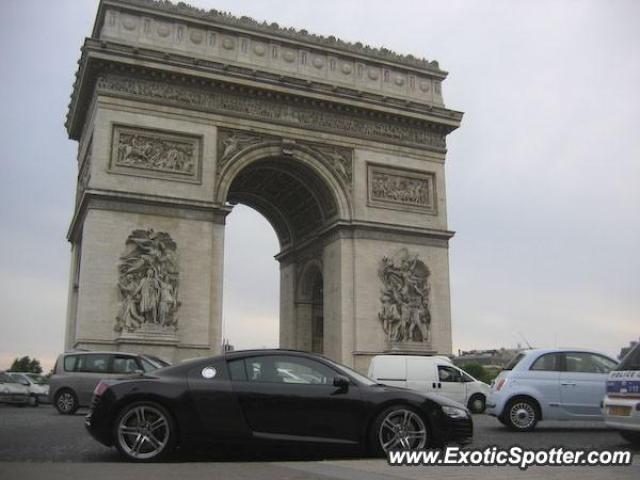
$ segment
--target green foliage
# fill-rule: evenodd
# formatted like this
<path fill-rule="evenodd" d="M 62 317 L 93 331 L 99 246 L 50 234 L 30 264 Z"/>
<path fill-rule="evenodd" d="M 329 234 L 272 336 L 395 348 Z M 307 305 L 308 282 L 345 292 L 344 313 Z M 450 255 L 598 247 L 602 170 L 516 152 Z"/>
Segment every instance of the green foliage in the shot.
<path fill-rule="evenodd" d="M 475 378 L 485 383 L 490 384 L 493 379 L 497 376 L 497 372 L 487 369 L 482 365 L 476 362 L 471 362 L 463 365 L 460 368 Z"/>
<path fill-rule="evenodd" d="M 10 368 L 10 371 L 23 372 L 37 373 L 38 374 L 42 373 L 42 368 L 39 360 L 35 358 L 32 359 L 28 356 L 24 356 L 19 358 L 15 358 Z"/>

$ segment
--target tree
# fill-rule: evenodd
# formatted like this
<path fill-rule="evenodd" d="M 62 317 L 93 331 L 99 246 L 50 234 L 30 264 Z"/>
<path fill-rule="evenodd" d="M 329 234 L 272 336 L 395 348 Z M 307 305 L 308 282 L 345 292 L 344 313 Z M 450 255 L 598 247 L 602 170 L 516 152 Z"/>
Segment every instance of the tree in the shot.
<path fill-rule="evenodd" d="M 470 375 L 479 380 L 486 383 L 491 383 L 494 376 L 485 367 L 480 364 L 476 362 L 471 362 L 463 365 L 461 368 Z"/>
<path fill-rule="evenodd" d="M 10 368 L 10 371 L 23 372 L 35 373 L 39 374 L 42 373 L 42 368 L 40 363 L 38 359 L 34 358 L 33 359 L 28 356 L 24 356 L 19 358 L 15 358 Z"/>

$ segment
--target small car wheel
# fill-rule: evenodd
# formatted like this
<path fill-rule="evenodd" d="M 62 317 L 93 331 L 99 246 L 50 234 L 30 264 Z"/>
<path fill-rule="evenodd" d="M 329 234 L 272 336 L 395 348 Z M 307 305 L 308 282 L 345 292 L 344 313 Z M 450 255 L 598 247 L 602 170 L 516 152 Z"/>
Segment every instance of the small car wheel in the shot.
<path fill-rule="evenodd" d="M 468 405 L 469 410 L 473 413 L 479 414 L 484 412 L 486 407 L 486 399 L 484 395 L 480 394 L 474 394 L 469 398 Z"/>
<path fill-rule="evenodd" d="M 73 391 L 69 389 L 61 389 L 56 395 L 54 400 L 56 408 L 60 414 L 66 415 L 70 415 L 75 413 L 79 407 L 78 401 L 77 397 Z"/>
<path fill-rule="evenodd" d="M 623 438 L 634 446 L 639 446 L 640 444 L 640 432 L 632 431 L 619 431 L 620 434 Z"/>
<path fill-rule="evenodd" d="M 504 416 L 508 427 L 516 431 L 530 431 L 534 429 L 540 417 L 537 405 L 529 399 L 525 398 L 518 398 L 511 400 L 507 406 Z"/>
<path fill-rule="evenodd" d="M 376 456 L 385 456 L 389 450 L 395 449 L 414 450 L 422 449 L 426 448 L 431 440 L 429 429 L 426 422 L 420 414 L 411 407 L 404 405 L 399 405 L 390 407 L 382 411 L 375 419 L 370 429 L 370 445 L 371 449 Z"/>
<path fill-rule="evenodd" d="M 138 402 L 127 406 L 121 411 L 116 421 L 114 429 L 114 439 L 117 449 L 127 460 L 139 462 L 149 462 L 156 461 L 167 456 L 175 448 L 176 440 L 176 427 L 172 415 L 162 406 L 153 402 Z"/>

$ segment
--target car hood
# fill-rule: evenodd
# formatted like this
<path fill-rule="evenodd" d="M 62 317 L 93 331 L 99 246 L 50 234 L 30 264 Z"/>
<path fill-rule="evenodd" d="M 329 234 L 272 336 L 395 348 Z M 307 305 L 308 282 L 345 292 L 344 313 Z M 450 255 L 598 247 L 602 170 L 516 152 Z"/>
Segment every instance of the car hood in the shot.
<path fill-rule="evenodd" d="M 392 386 L 381 384 L 377 384 L 370 387 L 383 391 L 393 393 L 401 393 L 405 394 L 409 393 L 432 401 L 442 406 L 448 406 L 460 408 L 466 410 L 466 407 L 460 403 L 440 395 L 439 394 L 423 392 L 416 390 L 400 387 Z"/>
<path fill-rule="evenodd" d="M 20 384 L 14 383 L 0 383 L 0 393 L 5 393 L 3 394 L 9 393 L 16 394 L 14 393 L 23 394 L 28 394 L 29 392 L 28 388 Z"/>

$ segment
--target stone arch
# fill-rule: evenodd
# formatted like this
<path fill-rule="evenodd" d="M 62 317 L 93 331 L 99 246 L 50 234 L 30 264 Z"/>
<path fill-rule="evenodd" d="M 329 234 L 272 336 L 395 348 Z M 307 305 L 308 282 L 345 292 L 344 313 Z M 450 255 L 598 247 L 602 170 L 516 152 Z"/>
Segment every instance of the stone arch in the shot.
<path fill-rule="evenodd" d="M 234 154 L 219 167 L 217 186 L 215 200 L 221 204 L 232 202 L 244 203 L 262 213 L 273 226 L 280 240 L 281 247 L 285 248 L 300 239 L 300 232 L 296 232 L 292 221 L 274 199 L 255 191 L 234 192 L 234 187 L 242 177 L 253 169 L 280 171 L 302 186 L 308 186 L 307 193 L 312 197 L 322 216 L 317 227 L 324 226 L 337 220 L 350 220 L 352 216 L 352 208 L 349 196 L 349 185 L 334 172 L 326 166 L 321 154 L 306 146 L 287 142 L 273 141 L 259 143 L 245 148 Z"/>
<path fill-rule="evenodd" d="M 324 283 L 323 266 L 320 259 L 316 258 L 304 263 L 298 275 L 295 303 L 296 315 L 296 343 L 301 349 L 324 354 Z"/>

